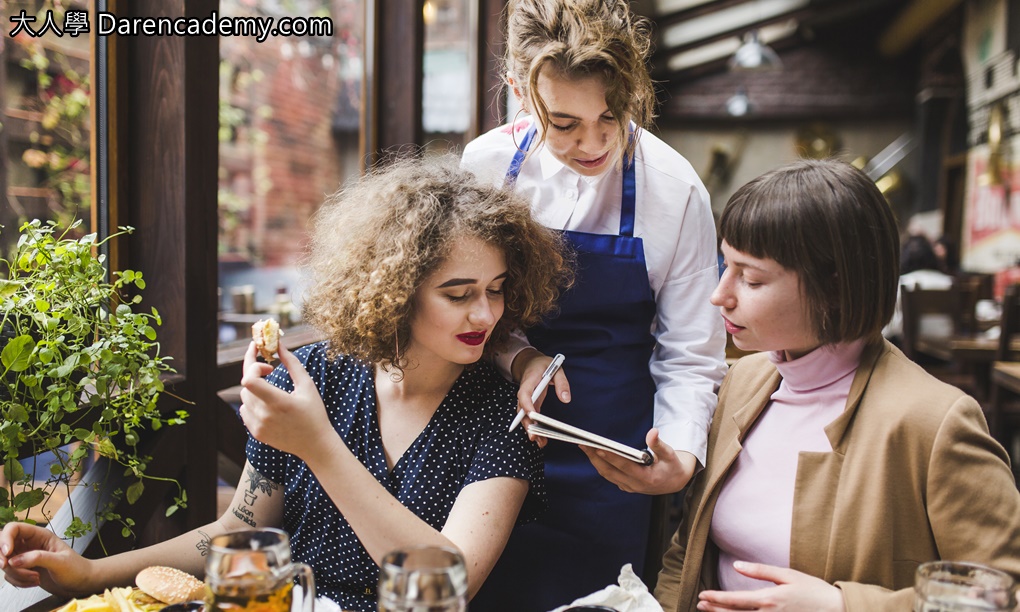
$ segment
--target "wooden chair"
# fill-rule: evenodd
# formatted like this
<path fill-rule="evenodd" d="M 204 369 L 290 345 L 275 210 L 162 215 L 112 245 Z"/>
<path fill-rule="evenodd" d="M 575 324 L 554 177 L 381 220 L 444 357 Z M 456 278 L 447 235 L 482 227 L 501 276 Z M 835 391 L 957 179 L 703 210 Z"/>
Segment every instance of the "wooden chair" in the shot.
<path fill-rule="evenodd" d="M 1020 285 L 1012 285 L 1005 291 L 1000 322 L 1000 335 L 991 377 L 991 396 L 987 411 L 989 429 L 992 435 L 1008 449 L 1012 446 L 1014 436 L 1020 433 L 1020 353 Z M 1016 471 L 1019 457 L 1014 456 L 1014 470 Z"/>
<path fill-rule="evenodd" d="M 979 398 L 987 397 L 987 381 L 993 354 L 993 343 L 978 335 L 974 307 L 983 292 L 981 280 L 976 278 L 957 279 L 949 289 L 923 289 L 905 285 L 901 287 L 902 337 L 902 348 L 905 354 L 939 379 L 964 389 Z M 942 315 L 947 323 L 947 329 L 938 334 L 926 333 L 922 325 L 923 318 Z M 983 353 L 974 347 L 987 349 Z"/>
<path fill-rule="evenodd" d="M 903 351 L 909 358 L 920 363 L 927 357 L 948 363 L 953 359 L 947 343 L 949 335 L 956 332 L 956 324 L 961 310 L 962 298 L 958 287 L 954 286 L 947 289 L 925 289 L 903 285 L 901 289 L 901 307 L 903 326 Z M 921 324 L 923 318 L 940 315 L 948 318 L 952 325 L 950 332 L 945 338 L 922 335 Z"/>

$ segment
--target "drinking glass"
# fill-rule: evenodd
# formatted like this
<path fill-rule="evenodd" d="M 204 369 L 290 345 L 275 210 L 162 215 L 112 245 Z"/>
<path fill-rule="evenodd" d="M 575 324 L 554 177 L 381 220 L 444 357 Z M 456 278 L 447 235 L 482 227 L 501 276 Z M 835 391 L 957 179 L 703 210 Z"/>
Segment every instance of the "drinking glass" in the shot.
<path fill-rule="evenodd" d="M 918 567 L 915 576 L 915 589 L 914 612 L 1012 612 L 1015 606 L 1014 583 L 1012 577 L 1004 572 L 974 563 L 943 561 L 925 563 Z"/>
<path fill-rule="evenodd" d="M 206 600 L 206 612 L 226 610 L 233 612 L 291 612 L 294 601 L 293 585 L 296 578 L 302 589 L 300 612 L 313 612 L 315 595 L 313 572 L 307 564 L 292 563 L 288 535 L 280 529 L 263 528 L 229 533 L 212 538 L 206 563 L 206 582 L 208 586 Z"/>
<path fill-rule="evenodd" d="M 395 550 L 385 556 L 381 565 L 378 592 L 378 612 L 465 612 L 467 608 L 467 574 L 463 558 L 460 553 L 452 548 L 421 546 Z"/>

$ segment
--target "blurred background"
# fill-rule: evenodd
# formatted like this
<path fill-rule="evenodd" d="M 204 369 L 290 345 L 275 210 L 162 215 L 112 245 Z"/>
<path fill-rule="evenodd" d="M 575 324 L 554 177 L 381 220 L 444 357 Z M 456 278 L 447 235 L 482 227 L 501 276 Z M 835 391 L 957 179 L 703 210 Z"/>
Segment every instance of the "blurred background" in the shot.
<path fill-rule="evenodd" d="M 221 411 L 232 403 L 250 324 L 268 314 L 279 317 L 292 347 L 318 338 L 301 324 L 302 260 L 310 217 L 326 195 L 393 152 L 452 152 L 517 112 L 496 69 L 503 47 L 500 0 L 4 0 L 0 62 L 0 253 L 6 256 L 22 222 L 32 218 L 86 221 L 80 231 L 108 235 L 117 225 L 135 225 L 139 232 L 107 247 L 112 267 L 142 270 L 148 282 L 145 299 L 164 314 L 159 339 L 179 372 L 173 387 L 193 415 L 167 469 L 187 483 L 193 502 L 169 527 L 154 520 L 148 537 L 205 523 L 215 514 L 217 474 L 229 483 L 243 455 L 243 436 Z M 654 23 L 655 45 L 650 65 L 659 91 L 654 131 L 690 160 L 708 187 L 717 214 L 737 187 L 769 169 L 801 157 L 837 156 L 863 168 L 887 197 L 905 233 L 943 241 L 951 270 L 998 280 L 1020 279 L 1020 3 L 1016 0 L 634 0 L 633 9 Z M 239 16 L 298 18 L 293 36 L 223 37 L 98 36 L 95 15 L 103 10 L 122 17 Z M 88 15 L 88 30 L 75 20 Z"/>

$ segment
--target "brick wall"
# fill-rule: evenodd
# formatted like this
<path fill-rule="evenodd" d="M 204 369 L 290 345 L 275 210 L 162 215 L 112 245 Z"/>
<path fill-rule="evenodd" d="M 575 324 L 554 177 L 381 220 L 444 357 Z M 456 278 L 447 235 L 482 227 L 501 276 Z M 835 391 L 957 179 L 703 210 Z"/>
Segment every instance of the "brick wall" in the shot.
<path fill-rule="evenodd" d="M 236 227 L 224 228 L 221 218 L 221 260 L 244 260 L 267 267 L 297 265 L 305 247 L 308 219 L 327 195 L 335 191 L 345 177 L 358 172 L 358 167 L 351 167 L 349 149 L 357 149 L 357 133 L 335 135 L 331 127 L 342 84 L 335 68 L 331 42 L 297 38 L 270 38 L 263 43 L 237 38 L 221 39 L 221 56 L 240 69 L 244 76 L 233 86 L 221 83 L 221 96 L 229 95 L 230 104 L 244 112 L 244 123 L 237 127 L 234 142 L 220 144 L 220 189 L 230 191 L 236 200 L 249 203 L 247 209 L 242 205 Z"/>

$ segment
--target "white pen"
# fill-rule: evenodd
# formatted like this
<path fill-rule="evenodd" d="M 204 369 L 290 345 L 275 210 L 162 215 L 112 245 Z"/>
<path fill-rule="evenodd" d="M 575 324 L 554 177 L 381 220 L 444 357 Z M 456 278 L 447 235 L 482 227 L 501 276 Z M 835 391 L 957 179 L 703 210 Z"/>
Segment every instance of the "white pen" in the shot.
<path fill-rule="evenodd" d="M 537 401 L 565 360 L 564 354 L 557 354 L 544 372 L 542 378 L 533 393 L 531 398 L 532 404 Z M 510 426 L 509 431 L 513 431 L 521 422 L 526 414 L 523 408 L 518 411 Z"/>

